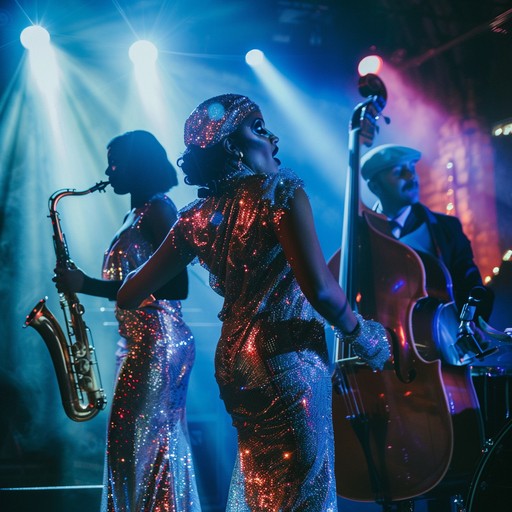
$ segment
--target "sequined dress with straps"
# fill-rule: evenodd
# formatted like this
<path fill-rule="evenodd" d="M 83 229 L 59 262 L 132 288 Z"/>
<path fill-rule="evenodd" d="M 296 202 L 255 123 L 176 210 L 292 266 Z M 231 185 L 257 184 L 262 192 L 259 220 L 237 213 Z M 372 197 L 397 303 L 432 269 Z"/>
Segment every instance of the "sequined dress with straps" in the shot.
<path fill-rule="evenodd" d="M 115 309 L 121 337 L 118 353 L 120 363 L 108 428 L 102 512 L 197 512 L 201 510 L 197 490 L 186 419 L 185 403 L 189 379 L 195 356 L 194 338 L 182 318 L 180 300 L 158 300 L 143 308 L 131 311 Z M 165 194 L 158 194 L 142 207 L 135 210 L 133 223 L 114 240 L 104 258 L 103 279 L 121 280 L 130 272 L 146 261 L 155 249 L 143 234 L 141 227 L 144 216 L 154 201 L 167 201 L 174 205 Z"/>

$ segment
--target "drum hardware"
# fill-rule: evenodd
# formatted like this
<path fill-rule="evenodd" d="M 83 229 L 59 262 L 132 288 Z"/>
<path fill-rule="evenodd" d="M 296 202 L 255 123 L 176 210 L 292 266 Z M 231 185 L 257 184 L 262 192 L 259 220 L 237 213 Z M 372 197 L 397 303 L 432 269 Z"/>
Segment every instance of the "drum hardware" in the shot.
<path fill-rule="evenodd" d="M 512 423 L 510 419 L 496 437 L 488 441 L 470 486 L 467 501 L 467 512 L 485 512 L 503 510 L 503 505 L 509 501 L 512 493 Z"/>

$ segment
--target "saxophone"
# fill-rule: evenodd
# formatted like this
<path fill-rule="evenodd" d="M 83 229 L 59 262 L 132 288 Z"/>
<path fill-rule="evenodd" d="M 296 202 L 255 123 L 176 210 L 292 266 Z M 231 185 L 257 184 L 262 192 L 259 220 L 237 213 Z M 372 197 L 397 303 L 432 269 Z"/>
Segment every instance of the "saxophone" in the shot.
<path fill-rule="evenodd" d="M 66 415 L 71 419 L 78 422 L 89 420 L 107 405 L 106 396 L 103 390 L 94 348 L 90 331 L 83 319 L 84 310 L 75 293 L 59 293 L 59 302 L 64 314 L 67 338 L 57 320 L 45 304 L 47 297 L 41 299 L 27 316 L 24 327 L 33 327 L 42 337 L 50 353 L 57 377 L 62 402 Z M 61 228 L 59 215 L 56 209 L 59 200 L 66 196 L 81 196 L 97 191 L 103 191 L 110 182 L 106 181 L 97 183 L 87 190 L 64 189 L 54 192 L 48 200 L 49 214 L 53 229 L 53 241 L 58 265 L 70 269 L 77 268 L 70 258 L 65 238 Z"/>

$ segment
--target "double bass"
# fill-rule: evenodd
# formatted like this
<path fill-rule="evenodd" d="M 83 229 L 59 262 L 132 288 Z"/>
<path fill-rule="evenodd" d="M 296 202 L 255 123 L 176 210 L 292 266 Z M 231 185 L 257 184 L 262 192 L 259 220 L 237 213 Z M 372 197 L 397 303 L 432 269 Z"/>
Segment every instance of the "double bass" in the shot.
<path fill-rule="evenodd" d="M 345 291 L 351 306 L 366 318 L 380 322 L 386 328 L 392 355 L 382 371 L 375 372 L 351 354 L 349 347 L 335 339 L 333 354 L 335 369 L 333 376 L 333 420 L 335 443 L 335 467 L 337 495 L 356 501 L 371 501 L 385 504 L 414 498 L 427 494 L 442 483 L 455 481 L 472 473 L 480 455 L 483 439 L 478 402 L 468 368 L 443 365 L 435 336 L 441 316 L 437 313 L 442 300 L 449 302 L 451 289 L 448 282 L 441 283 L 444 290 L 436 291 L 435 283 L 427 281 L 426 268 L 420 254 L 402 243 L 386 235 L 381 228 L 382 216 L 367 209 L 359 198 L 359 156 L 361 143 L 371 146 L 387 97 L 385 85 L 378 76 L 370 74 L 360 78 L 359 91 L 366 99 L 354 109 L 349 130 L 349 165 L 346 182 L 342 240 L 341 248 L 329 262 L 329 267 Z"/>

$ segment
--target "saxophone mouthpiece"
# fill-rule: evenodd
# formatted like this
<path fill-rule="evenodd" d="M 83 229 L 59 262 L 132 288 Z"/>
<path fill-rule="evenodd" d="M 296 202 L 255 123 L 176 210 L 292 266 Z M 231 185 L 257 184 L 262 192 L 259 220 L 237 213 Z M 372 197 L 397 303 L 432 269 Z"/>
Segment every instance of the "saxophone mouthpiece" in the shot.
<path fill-rule="evenodd" d="M 106 187 L 111 183 L 108 181 L 101 181 L 97 183 L 96 184 L 96 185 L 91 188 L 90 191 L 91 193 L 97 191 L 104 192 Z"/>

